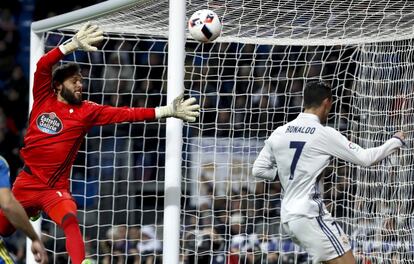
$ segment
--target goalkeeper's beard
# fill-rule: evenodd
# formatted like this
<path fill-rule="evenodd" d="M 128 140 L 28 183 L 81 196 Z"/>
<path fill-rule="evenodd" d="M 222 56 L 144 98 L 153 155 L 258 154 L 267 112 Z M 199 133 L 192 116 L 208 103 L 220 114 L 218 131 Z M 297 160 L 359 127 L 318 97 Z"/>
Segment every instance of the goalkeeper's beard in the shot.
<path fill-rule="evenodd" d="M 69 89 L 64 85 L 62 85 L 62 89 L 60 93 L 61 97 L 67 101 L 69 105 L 80 105 L 82 101 L 82 93 L 80 93 L 78 97 L 77 95 L 76 97 L 75 92 L 74 92 Z"/>

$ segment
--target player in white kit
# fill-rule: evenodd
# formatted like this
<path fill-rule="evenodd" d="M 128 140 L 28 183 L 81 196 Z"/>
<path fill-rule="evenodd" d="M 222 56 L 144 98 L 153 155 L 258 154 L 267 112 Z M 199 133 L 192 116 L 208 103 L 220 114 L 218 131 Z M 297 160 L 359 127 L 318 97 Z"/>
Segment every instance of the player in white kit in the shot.
<path fill-rule="evenodd" d="M 299 114 L 296 119 L 276 129 L 267 140 L 253 166 L 253 175 L 257 177 L 272 180 L 278 175 L 283 189 L 283 198 L 281 208 L 281 222 L 293 240 L 305 248 L 313 257 L 314 263 L 343 264 L 354 264 L 355 260 L 347 237 L 325 208 L 319 188 L 320 174 L 328 165 L 332 156 L 363 166 L 370 166 L 380 161 L 404 145 L 404 136 L 403 132 L 398 132 L 381 146 L 375 148 L 363 149 L 358 145 L 349 141 L 335 129 L 322 125 L 326 120 L 332 105 L 331 87 L 322 82 L 308 82 L 305 88 L 303 100 L 304 106 L 304 112 Z"/>

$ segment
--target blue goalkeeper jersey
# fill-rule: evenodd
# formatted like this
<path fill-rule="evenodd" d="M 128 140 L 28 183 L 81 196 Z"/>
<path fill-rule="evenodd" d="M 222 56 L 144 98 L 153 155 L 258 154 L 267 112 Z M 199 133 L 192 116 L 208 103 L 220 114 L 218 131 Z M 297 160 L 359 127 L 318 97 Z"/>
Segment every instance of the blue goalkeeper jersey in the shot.
<path fill-rule="evenodd" d="M 10 173 L 9 166 L 6 160 L 1 156 L 0 157 L 0 188 L 10 188 Z"/>

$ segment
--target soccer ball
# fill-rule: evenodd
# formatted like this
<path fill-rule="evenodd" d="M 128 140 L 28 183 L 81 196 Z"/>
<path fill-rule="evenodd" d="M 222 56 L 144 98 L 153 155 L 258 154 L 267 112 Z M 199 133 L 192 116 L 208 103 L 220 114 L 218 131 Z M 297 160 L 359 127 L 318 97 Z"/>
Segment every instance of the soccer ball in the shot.
<path fill-rule="evenodd" d="M 216 13 L 210 10 L 204 9 L 195 12 L 190 18 L 188 22 L 188 28 L 191 35 L 195 40 L 202 42 L 209 42 L 214 40 L 220 35 L 222 26 L 219 18 Z"/>

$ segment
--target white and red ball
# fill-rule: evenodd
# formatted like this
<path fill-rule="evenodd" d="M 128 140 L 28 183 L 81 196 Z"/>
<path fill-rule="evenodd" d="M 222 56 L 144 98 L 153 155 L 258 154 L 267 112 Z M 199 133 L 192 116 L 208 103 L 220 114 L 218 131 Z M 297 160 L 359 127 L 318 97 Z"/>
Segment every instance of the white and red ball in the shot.
<path fill-rule="evenodd" d="M 190 18 L 188 22 L 188 28 L 191 35 L 195 40 L 202 42 L 210 42 L 216 39 L 221 33 L 222 25 L 219 18 L 216 13 L 210 10 L 204 9 L 195 12 Z"/>

